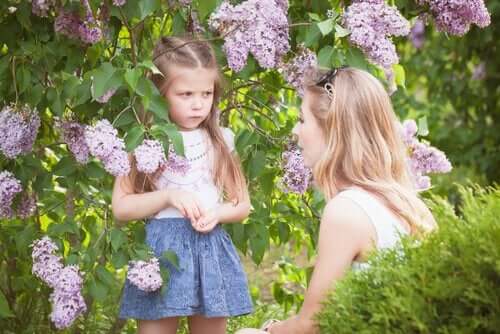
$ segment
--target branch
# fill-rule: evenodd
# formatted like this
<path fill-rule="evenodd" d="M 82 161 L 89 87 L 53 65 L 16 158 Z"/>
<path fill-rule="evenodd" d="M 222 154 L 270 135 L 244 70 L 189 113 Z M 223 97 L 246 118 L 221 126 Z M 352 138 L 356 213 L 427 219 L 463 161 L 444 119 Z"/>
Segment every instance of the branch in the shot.
<path fill-rule="evenodd" d="M 127 19 L 125 16 L 121 7 L 118 7 L 119 12 L 123 22 L 129 32 L 130 37 L 129 38 L 131 46 L 132 60 L 132 61 L 135 67 L 137 64 L 137 59 L 135 47 L 135 39 L 133 29 L 129 24 Z"/>

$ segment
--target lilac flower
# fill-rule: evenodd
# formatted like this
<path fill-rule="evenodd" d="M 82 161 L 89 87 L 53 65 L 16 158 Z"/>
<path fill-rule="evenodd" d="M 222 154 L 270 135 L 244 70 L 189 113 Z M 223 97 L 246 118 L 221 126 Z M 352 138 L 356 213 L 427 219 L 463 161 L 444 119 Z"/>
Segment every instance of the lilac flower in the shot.
<path fill-rule="evenodd" d="M 282 155 L 282 167 L 284 171 L 284 174 L 282 179 L 283 191 L 287 192 L 293 192 L 301 194 L 305 193 L 309 187 L 312 179 L 312 172 L 309 168 L 305 166 L 302 154 L 299 148 L 294 144 L 289 144 L 288 148 Z"/>
<path fill-rule="evenodd" d="M 488 26 L 491 22 L 490 15 L 485 5 L 483 0 L 418 0 L 418 3 L 422 5 L 426 4 L 429 5 L 430 11 L 435 20 L 436 25 L 438 30 L 449 33 L 449 34 L 461 36 L 468 32 L 472 23 L 482 28 Z"/>
<path fill-rule="evenodd" d="M 36 210 L 36 198 L 34 194 L 31 194 L 27 192 L 25 192 L 22 196 L 19 204 L 16 211 L 16 215 L 18 218 L 25 219 L 30 217 L 33 216 Z"/>
<path fill-rule="evenodd" d="M 155 172 L 162 164 L 166 162 L 165 152 L 162 145 L 159 141 L 155 140 L 144 140 L 142 144 L 135 149 L 134 154 L 135 158 L 137 162 L 137 167 L 138 171 L 145 173 L 151 174 Z"/>
<path fill-rule="evenodd" d="M 83 314 L 87 309 L 85 302 L 79 290 L 77 293 L 67 293 L 61 290 L 56 290 L 51 294 L 50 299 L 52 303 L 52 311 L 50 315 L 50 319 L 58 329 L 63 329 L 69 327 L 79 315 Z"/>
<path fill-rule="evenodd" d="M 447 173 L 451 171 L 452 167 L 450 162 L 444 153 L 436 148 L 418 140 L 417 135 L 418 130 L 416 122 L 413 120 L 405 120 L 401 126 L 401 136 L 409 152 L 408 166 L 414 181 L 415 185 L 418 190 L 425 190 L 430 188 L 431 184 L 430 177 L 426 174 L 433 173 Z"/>
<path fill-rule="evenodd" d="M 54 29 L 56 33 L 64 35 L 72 39 L 80 39 L 79 33 L 79 29 L 81 22 L 79 15 L 75 12 L 68 11 L 64 9 L 60 9 L 54 23 Z"/>
<path fill-rule="evenodd" d="M 33 261 L 32 272 L 35 276 L 39 278 L 49 286 L 53 288 L 55 287 L 58 281 L 60 273 L 63 268 L 62 260 L 60 256 L 55 255 L 54 252 L 58 250 L 57 245 L 47 236 L 41 239 L 35 240 L 32 244 L 32 257 Z"/>
<path fill-rule="evenodd" d="M 16 179 L 12 173 L 8 171 L 2 171 L 0 174 L 0 218 L 10 218 L 13 216 L 12 203 L 16 195 L 22 191 L 22 187 L 20 181 Z"/>
<path fill-rule="evenodd" d="M 118 88 L 114 88 L 110 89 L 106 92 L 100 97 L 96 98 L 96 101 L 103 104 L 108 102 L 110 98 L 114 95 L 117 89 Z"/>
<path fill-rule="evenodd" d="M 419 49 L 423 47 L 425 40 L 425 24 L 423 20 L 419 18 L 415 21 L 415 22 L 412 28 L 411 28 L 409 37 L 413 45 L 416 49 Z"/>
<path fill-rule="evenodd" d="M 317 64 L 317 58 L 315 53 L 304 47 L 300 47 L 298 51 L 298 55 L 294 58 L 288 62 L 280 65 L 282 71 L 285 79 L 291 86 L 295 88 L 302 98 L 304 91 L 304 77 L 307 70 L 316 66 Z"/>
<path fill-rule="evenodd" d="M 371 1 L 354 2 L 350 5 L 344 15 L 344 19 L 346 26 L 351 32 L 349 36 L 350 42 L 360 48 L 372 63 L 379 65 L 387 71 L 391 71 L 392 65 L 398 63 L 399 59 L 394 45 L 390 39 L 390 36 L 406 36 L 409 32 L 409 23 L 400 13 L 397 8 L 386 5 L 383 1 Z"/>
<path fill-rule="evenodd" d="M 121 7 L 122 6 L 126 3 L 126 0 L 113 0 L 113 5 Z"/>
<path fill-rule="evenodd" d="M 159 260 L 156 258 L 151 258 L 148 262 L 142 261 L 131 261 L 127 276 L 130 282 L 141 290 L 146 292 L 150 292 L 158 290 L 162 286 L 163 282 L 160 272 Z"/>
<path fill-rule="evenodd" d="M 479 81 L 485 79 L 486 75 L 486 63 L 484 62 L 482 62 L 475 66 L 471 79 L 473 80 L 477 80 Z"/>
<path fill-rule="evenodd" d="M 32 0 L 32 13 L 35 15 L 42 17 L 47 17 L 49 9 L 55 5 L 55 0 Z"/>
<path fill-rule="evenodd" d="M 85 140 L 84 133 L 85 135 L 85 130 L 84 126 L 78 123 L 74 122 L 65 121 L 57 124 L 62 130 L 63 141 L 67 144 L 70 151 L 71 151 L 78 163 L 82 164 L 86 164 L 88 162 L 90 154 L 89 148 Z"/>
<path fill-rule="evenodd" d="M 36 240 L 32 243 L 30 247 L 32 247 L 32 257 L 34 261 L 39 259 L 46 255 L 51 254 L 52 254 L 59 249 L 58 248 L 56 244 L 52 241 L 50 237 L 46 236 L 44 237 Z"/>
<path fill-rule="evenodd" d="M 168 158 L 166 162 L 163 166 L 172 172 L 184 175 L 189 171 L 190 167 L 189 161 L 184 157 L 182 156 L 177 155 L 177 154 L 172 146 L 170 144 L 168 154 Z"/>
<path fill-rule="evenodd" d="M 129 174 L 130 169 L 130 164 L 127 153 L 124 149 L 125 145 L 122 139 L 117 136 L 118 134 L 117 130 L 112 127 L 108 120 L 104 119 L 97 122 L 94 127 L 87 126 L 85 130 L 85 140 L 89 148 L 91 154 L 102 161 L 107 171 L 116 176 Z"/>
<path fill-rule="evenodd" d="M 12 159 L 21 154 L 25 154 L 31 151 L 40 126 L 40 118 L 36 109 L 32 110 L 27 105 L 22 107 L 17 111 L 11 106 L 5 106 L 0 112 L 0 149 L 6 157 Z"/>
<path fill-rule="evenodd" d="M 80 291 L 82 287 L 83 281 L 81 274 L 77 265 L 70 265 L 64 267 L 60 272 L 57 282 L 56 287 L 55 287 L 58 291 L 66 293 L 76 293 Z"/>
<path fill-rule="evenodd" d="M 70 38 L 79 40 L 88 44 L 94 44 L 100 41 L 103 36 L 102 31 L 97 20 L 94 17 L 90 6 L 87 0 L 82 0 L 81 3 L 84 8 L 85 14 L 84 18 L 81 17 L 78 12 L 72 11 L 68 11 L 62 8 L 60 9 L 55 21 L 54 26 L 56 33 L 63 34 Z"/>
<path fill-rule="evenodd" d="M 288 24 L 285 8 L 285 2 L 281 1 L 277 2 L 268 0 L 247 0 L 235 6 L 231 5 L 228 1 L 224 1 L 216 11 L 210 16 L 209 23 L 210 28 L 224 36 L 224 41 L 223 49 L 227 57 L 229 67 L 237 72 L 241 71 L 247 62 L 247 58 L 249 53 L 253 55 L 261 67 L 266 68 L 274 68 L 278 63 L 282 56 L 290 50 Z"/>

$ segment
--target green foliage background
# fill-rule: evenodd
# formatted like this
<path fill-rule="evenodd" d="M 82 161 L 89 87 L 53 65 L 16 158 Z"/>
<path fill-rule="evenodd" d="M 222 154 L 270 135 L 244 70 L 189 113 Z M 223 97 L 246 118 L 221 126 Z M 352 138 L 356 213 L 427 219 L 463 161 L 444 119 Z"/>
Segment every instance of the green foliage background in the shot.
<path fill-rule="evenodd" d="M 124 138 L 129 151 L 146 138 L 171 139 L 179 147 L 177 130 L 165 117 L 166 104 L 144 73 L 151 69 L 151 50 L 159 35 L 186 34 L 191 10 L 197 10 L 203 24 L 221 0 L 195 0 L 190 8 L 158 0 L 128 0 L 122 10 L 112 6 L 106 41 L 88 47 L 54 33 L 52 17 L 42 19 L 31 14 L 31 2 L 26 0 L 9 0 L 0 2 L 0 94 L 2 105 L 13 102 L 26 103 L 40 111 L 42 123 L 33 152 L 12 161 L 0 156 L 0 170 L 10 170 L 27 187 L 38 193 L 38 210 L 35 217 L 27 220 L 4 220 L 0 222 L 0 328 L 9 333 L 51 332 L 49 290 L 31 274 L 30 243 L 43 235 L 49 235 L 59 244 L 67 264 L 78 264 L 85 273 L 84 293 L 90 310 L 66 332 L 108 332 L 133 331 L 133 324 L 116 320 L 118 300 L 128 260 L 147 257 L 143 222 L 133 222 L 123 227 L 116 224 L 110 210 L 112 179 L 95 160 L 82 167 L 75 162 L 54 126 L 55 117 L 70 118 L 88 125 L 103 117 L 110 120 Z M 268 315 L 282 315 L 299 307 L 310 269 L 296 264 L 293 258 L 298 254 L 314 255 L 318 220 L 324 202 L 316 191 L 304 195 L 284 194 L 279 188 L 281 153 L 297 118 L 300 100 L 277 71 L 260 69 L 252 57 L 241 73 L 230 72 L 221 48 L 222 41 L 207 31 L 205 38 L 212 39 L 229 86 L 220 106 L 223 123 L 236 131 L 236 144 L 248 179 L 254 210 L 245 223 L 227 226 L 237 247 L 258 264 L 270 250 L 287 244 L 287 254 L 279 262 L 279 277 L 271 286 L 277 308 L 262 306 L 254 317 L 237 320 L 237 324 L 257 324 Z M 448 154 L 455 168 L 450 175 L 437 178 L 432 192 L 444 195 L 454 204 L 461 200 L 451 184 L 468 180 L 485 185 L 499 181 L 500 133 L 498 129 L 500 87 L 498 45 L 500 2 L 490 0 L 487 5 L 492 15 L 492 25 L 484 30 L 473 28 L 464 38 L 450 37 L 427 26 L 425 47 L 417 51 L 405 38 L 395 39 L 402 64 L 395 66 L 398 91 L 392 96 L 396 111 L 402 119 L 415 118 L 428 125 L 430 141 Z M 302 43 L 316 52 L 321 66 L 330 67 L 345 64 L 366 69 L 385 82 L 383 71 L 367 62 L 359 50 L 350 46 L 339 18 L 345 5 L 344 1 L 291 0 L 289 15 L 292 50 Z M 419 12 L 413 1 L 391 1 L 412 21 Z M 135 114 L 143 107 L 155 115 L 156 126 L 148 129 Z M 118 89 L 108 104 L 100 104 L 94 100 L 112 87 Z M 482 62 L 486 64 L 486 77 L 481 80 L 472 80 L 473 69 Z M 329 8 L 339 15 L 330 20 L 325 15 Z M 79 1 L 60 1 L 66 6 L 77 6 Z M 101 0 L 90 0 L 93 9 L 97 8 Z M 257 289 L 253 289 L 256 302 L 260 296 Z M 16 6 L 16 12 L 9 13 L 9 6 Z"/>

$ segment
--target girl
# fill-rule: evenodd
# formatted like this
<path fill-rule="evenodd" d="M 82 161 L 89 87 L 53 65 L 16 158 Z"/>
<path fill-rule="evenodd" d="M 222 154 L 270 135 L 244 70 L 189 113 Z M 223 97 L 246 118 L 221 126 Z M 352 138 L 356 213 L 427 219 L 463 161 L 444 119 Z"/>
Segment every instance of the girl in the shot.
<path fill-rule="evenodd" d="M 253 333 L 294 334 L 317 333 L 313 318 L 321 308 L 321 304 L 336 281 L 342 278 L 347 270 L 365 267 L 366 256 L 373 250 L 394 247 L 402 235 L 417 234 L 434 229 L 435 222 L 429 210 L 419 198 L 408 173 L 406 162 L 406 152 L 399 130 L 399 123 L 393 111 L 389 97 L 380 82 L 367 72 L 352 68 L 341 68 L 326 72 L 314 71 L 311 75 L 312 82 L 307 85 L 301 108 L 299 123 L 294 127 L 293 132 L 303 153 L 305 164 L 312 168 L 316 185 L 324 194 L 327 200 L 320 225 L 318 252 L 315 268 L 300 311 L 297 315 L 287 320 L 266 325 L 263 330 L 249 329 L 240 330 L 238 334 Z"/>
<path fill-rule="evenodd" d="M 227 233 L 221 228 L 220 224 L 241 221 L 249 215 L 250 203 L 245 180 L 234 150 L 234 134 L 228 129 L 220 129 L 216 109 L 221 90 L 221 78 L 213 49 L 208 43 L 179 37 L 163 37 L 154 48 L 154 63 L 162 74 L 153 75 L 152 80 L 169 104 L 169 117 L 179 128 L 184 140 L 185 154 L 188 164 L 186 173 L 166 167 L 152 175 L 145 175 L 138 172 L 133 161 L 133 169 L 128 177 L 117 177 L 113 191 L 112 206 L 115 217 L 122 221 L 138 220 L 151 217 L 146 226 L 146 241 L 159 258 L 164 251 L 171 250 L 179 257 L 180 271 L 160 259 L 160 264 L 170 269 L 170 278 L 165 295 L 159 292 L 147 293 L 139 290 L 127 280 L 124 289 L 120 313 L 120 318 L 133 318 L 138 320 L 138 332 L 142 334 L 176 333 L 180 316 L 187 316 L 191 333 L 225 333 L 227 317 L 250 313 L 252 309 L 246 278 L 236 251 Z"/>

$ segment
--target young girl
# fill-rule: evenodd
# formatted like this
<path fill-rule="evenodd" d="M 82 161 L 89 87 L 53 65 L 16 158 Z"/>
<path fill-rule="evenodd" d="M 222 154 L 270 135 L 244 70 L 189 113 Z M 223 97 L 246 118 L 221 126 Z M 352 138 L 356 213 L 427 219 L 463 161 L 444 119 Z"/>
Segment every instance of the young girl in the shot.
<path fill-rule="evenodd" d="M 170 277 L 166 293 L 141 291 L 127 280 L 124 289 L 120 313 L 120 318 L 133 318 L 138 320 L 138 332 L 143 334 L 176 333 L 180 316 L 187 316 L 191 333 L 225 333 L 227 317 L 250 313 L 252 309 L 246 278 L 236 251 L 228 234 L 221 228 L 220 224 L 240 221 L 248 216 L 251 207 L 244 177 L 234 150 L 234 135 L 228 128 L 219 128 L 216 107 L 221 91 L 221 79 L 213 49 L 208 43 L 179 37 L 163 37 L 154 49 L 154 63 L 163 75 L 152 75 L 153 81 L 169 104 L 169 119 L 178 126 L 183 137 L 188 169 L 186 173 L 166 167 L 153 175 L 140 174 L 135 167 L 128 177 L 118 177 L 115 182 L 112 201 L 114 216 L 121 221 L 137 220 L 151 217 L 146 226 L 146 241 L 159 258 L 164 251 L 171 250 L 179 257 L 180 271 L 160 259 L 161 265 L 170 269 Z"/>
<path fill-rule="evenodd" d="M 312 82 L 306 86 L 299 122 L 293 130 L 304 156 L 305 164 L 312 168 L 316 186 L 323 192 L 327 200 L 320 225 L 318 252 L 315 268 L 300 311 L 297 315 L 284 321 L 271 323 L 261 330 L 253 329 L 241 329 L 238 334 L 269 332 L 275 334 L 314 333 L 318 331 L 314 323 L 314 316 L 321 308 L 321 303 L 335 284 L 350 269 L 359 269 L 367 266 L 364 262 L 371 251 L 393 247 L 403 235 L 424 233 L 435 228 L 435 222 L 429 210 L 419 198 L 408 173 L 406 162 L 406 152 L 399 130 L 399 123 L 393 111 L 389 97 L 380 82 L 367 72 L 352 68 L 340 68 L 323 73 L 316 70 L 311 76 Z"/>

